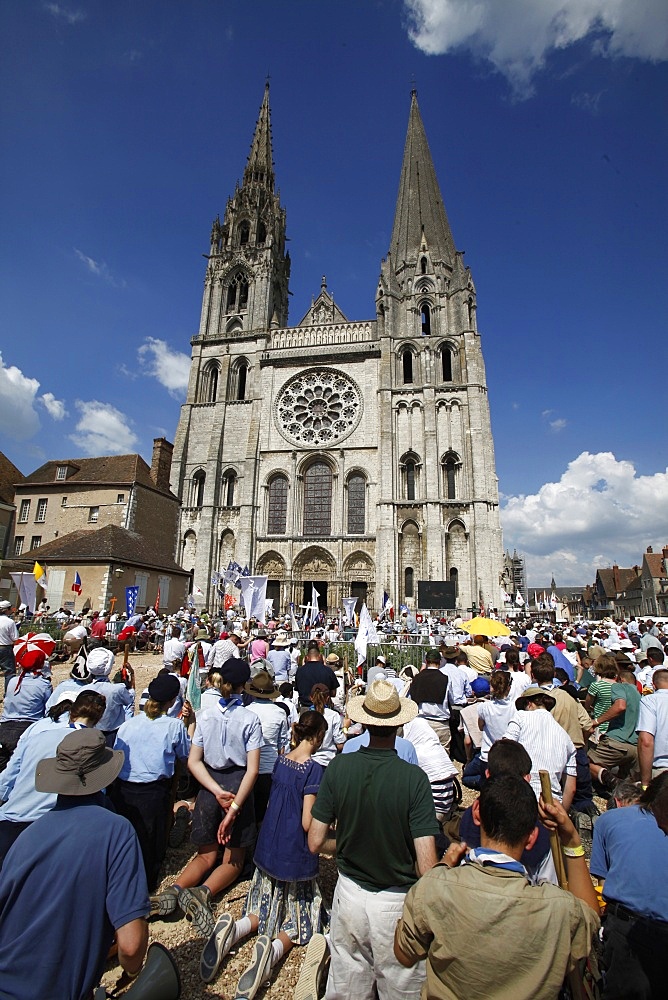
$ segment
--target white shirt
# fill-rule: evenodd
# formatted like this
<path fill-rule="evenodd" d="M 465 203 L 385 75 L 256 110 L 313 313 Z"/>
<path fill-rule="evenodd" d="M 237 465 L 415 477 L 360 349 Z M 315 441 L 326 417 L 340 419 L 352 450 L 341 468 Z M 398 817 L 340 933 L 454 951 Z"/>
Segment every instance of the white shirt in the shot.
<path fill-rule="evenodd" d="M 220 668 L 228 659 L 239 657 L 239 650 L 236 644 L 230 639 L 216 641 L 211 648 L 206 662 L 209 668 Z"/>
<path fill-rule="evenodd" d="M 469 678 L 459 665 L 447 661 L 439 670 L 448 677 L 451 703 L 456 706 L 466 705 L 468 697 L 472 697 L 472 691 Z"/>
<path fill-rule="evenodd" d="M 246 707 L 259 718 L 262 728 L 263 744 L 260 750 L 259 774 L 272 774 L 280 750 L 285 751 L 289 749 L 289 738 L 287 716 L 283 708 L 269 700 L 255 700 Z"/>
<path fill-rule="evenodd" d="M 511 687 L 509 697 L 512 701 L 514 703 L 519 696 L 529 687 L 534 683 L 525 671 L 511 671 Z"/>
<path fill-rule="evenodd" d="M 0 612 L 0 646 L 13 646 L 14 641 L 19 638 L 17 625 L 13 619 L 4 612 Z"/>
<path fill-rule="evenodd" d="M 547 770 L 550 775 L 553 796 L 561 801 L 563 794 L 562 781 L 567 776 L 576 776 L 576 749 L 569 736 L 546 709 L 538 708 L 530 711 L 518 711 L 510 722 L 502 738 L 507 738 L 519 743 L 527 750 L 532 762 L 531 785 L 538 799 L 541 793 L 539 770 Z"/>
<path fill-rule="evenodd" d="M 77 639 L 84 639 L 88 636 L 88 632 L 84 625 L 77 625 L 71 629 L 66 632 L 64 636 L 64 640 Z"/>
<path fill-rule="evenodd" d="M 654 754 L 652 768 L 657 769 L 668 769 L 668 689 L 663 688 L 641 698 L 637 727 L 637 732 L 646 732 L 654 736 Z"/>
<path fill-rule="evenodd" d="M 417 755 L 420 768 L 424 771 L 431 782 L 441 781 L 457 774 L 456 768 L 445 750 L 442 746 L 437 735 L 424 717 L 418 716 L 403 728 L 404 738 L 408 739 L 414 747 Z"/>
<path fill-rule="evenodd" d="M 186 646 L 181 640 L 174 638 L 165 639 L 163 650 L 163 664 L 171 666 L 174 661 L 181 663 L 186 651 Z"/>
<path fill-rule="evenodd" d="M 328 725 L 328 728 L 321 746 L 317 752 L 312 755 L 312 759 L 324 767 L 335 757 L 337 752 L 336 747 L 345 743 L 345 736 L 343 733 L 341 715 L 333 709 L 326 706 L 323 713 Z"/>
<path fill-rule="evenodd" d="M 478 705 L 478 717 L 485 725 L 482 731 L 481 752 L 481 761 L 487 761 L 489 749 L 496 740 L 501 739 L 516 711 L 514 700 L 509 696 L 504 699 L 498 699 L 487 701 L 481 701 Z"/>

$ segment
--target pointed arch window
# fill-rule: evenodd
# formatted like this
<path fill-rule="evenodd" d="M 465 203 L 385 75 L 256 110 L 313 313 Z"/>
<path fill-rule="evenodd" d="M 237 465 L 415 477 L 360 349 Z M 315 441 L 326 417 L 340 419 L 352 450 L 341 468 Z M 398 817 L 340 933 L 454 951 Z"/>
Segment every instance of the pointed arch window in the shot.
<path fill-rule="evenodd" d="M 192 476 L 190 495 L 190 506 L 201 509 L 204 504 L 204 493 L 206 477 L 204 470 L 199 470 Z"/>
<path fill-rule="evenodd" d="M 365 530 L 365 505 L 366 483 L 364 476 L 358 473 L 352 473 L 348 479 L 348 499 L 347 528 L 348 534 L 364 534 Z"/>
<path fill-rule="evenodd" d="M 239 235 L 239 246 L 244 246 L 249 243 L 250 233 L 250 224 L 247 220 L 243 220 L 240 224 L 238 229 Z"/>
<path fill-rule="evenodd" d="M 415 500 L 416 496 L 416 462 L 412 459 L 408 459 L 405 464 L 406 482 L 406 498 L 409 500 Z"/>
<path fill-rule="evenodd" d="M 331 534 L 332 484 L 332 473 L 330 468 L 325 462 L 317 461 L 309 466 L 304 475 L 304 481 L 303 534 L 313 536 L 327 536 Z"/>
<path fill-rule="evenodd" d="M 412 567 L 406 567 L 404 574 L 404 594 L 405 598 L 414 598 L 414 571 Z"/>
<path fill-rule="evenodd" d="M 453 373 L 452 352 L 449 345 L 444 344 L 441 348 L 441 358 L 442 380 L 445 382 L 449 382 L 453 381 Z"/>
<path fill-rule="evenodd" d="M 217 362 L 212 362 L 204 367 L 201 385 L 200 396 L 200 402 L 208 403 L 216 401 L 217 397 L 219 373 L 220 370 Z"/>
<path fill-rule="evenodd" d="M 286 476 L 279 474 L 272 477 L 269 483 L 268 512 L 268 534 L 282 534 L 286 534 L 288 487 L 288 480 Z"/>
<path fill-rule="evenodd" d="M 427 273 L 427 258 L 423 256 L 421 259 L 420 265 L 421 269 L 421 274 L 424 275 Z"/>
<path fill-rule="evenodd" d="M 423 336 L 431 336 L 431 312 L 429 304 L 423 303 L 421 306 L 421 331 Z"/>
<path fill-rule="evenodd" d="M 442 460 L 444 496 L 449 500 L 457 499 L 457 474 L 460 463 L 459 457 L 453 453 L 447 453 Z"/>
<path fill-rule="evenodd" d="M 402 366 L 403 384 L 413 384 L 413 354 L 408 348 L 402 352 Z"/>
<path fill-rule="evenodd" d="M 240 311 L 247 308 L 248 298 L 248 282 L 243 273 L 238 272 L 232 278 L 228 287 L 226 303 L 226 310 L 228 313 L 234 311 Z"/>
<path fill-rule="evenodd" d="M 246 363 L 242 363 L 238 366 L 237 375 L 237 390 L 236 397 L 238 401 L 243 401 L 246 399 L 247 381 L 248 367 Z"/>
<path fill-rule="evenodd" d="M 257 243 L 260 245 L 264 245 L 266 241 L 267 233 L 267 229 L 265 224 L 263 221 L 259 221 L 257 229 Z"/>
<path fill-rule="evenodd" d="M 224 507 L 230 507 L 234 506 L 236 482 L 236 475 L 233 470 L 229 470 L 223 477 L 223 489 L 222 493 L 223 503 Z"/>

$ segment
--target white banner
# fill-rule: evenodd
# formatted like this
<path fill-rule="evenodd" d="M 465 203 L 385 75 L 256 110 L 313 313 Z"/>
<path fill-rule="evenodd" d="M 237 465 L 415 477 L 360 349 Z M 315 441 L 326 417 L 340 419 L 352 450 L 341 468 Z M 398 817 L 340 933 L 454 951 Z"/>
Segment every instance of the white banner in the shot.
<path fill-rule="evenodd" d="M 349 625 L 354 624 L 354 611 L 358 598 L 354 597 L 343 598 L 343 602 L 346 618 L 346 623 Z"/>
<path fill-rule="evenodd" d="M 32 572 L 12 573 L 10 574 L 19 594 L 19 604 L 25 604 L 30 611 L 34 613 L 36 606 L 36 592 L 37 584 L 34 576 Z"/>
<path fill-rule="evenodd" d="M 357 667 L 366 660 L 368 643 L 378 644 L 379 639 L 375 625 L 367 608 L 366 603 L 364 603 L 360 612 L 360 617 L 358 633 L 354 643 L 358 658 Z"/>
<path fill-rule="evenodd" d="M 266 620 L 265 615 L 266 591 L 268 576 L 243 576 L 239 578 L 239 584 L 241 588 L 241 595 L 244 605 L 247 617 L 255 617 L 260 623 L 265 624 Z"/>
<path fill-rule="evenodd" d="M 311 622 L 315 622 L 319 613 L 318 599 L 320 596 L 319 591 L 318 593 L 314 585 L 312 585 L 311 608 Z"/>

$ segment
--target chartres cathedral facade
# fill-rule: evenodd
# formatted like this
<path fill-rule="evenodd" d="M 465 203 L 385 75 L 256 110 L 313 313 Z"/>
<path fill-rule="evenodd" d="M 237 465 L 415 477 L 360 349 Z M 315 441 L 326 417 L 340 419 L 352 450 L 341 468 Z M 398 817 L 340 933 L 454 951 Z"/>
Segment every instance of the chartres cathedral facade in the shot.
<path fill-rule="evenodd" d="M 190 572 L 199 603 L 216 605 L 212 576 L 234 560 L 254 574 L 266 574 L 275 609 L 307 603 L 315 583 L 322 607 L 336 608 L 347 595 L 363 596 L 371 609 L 379 609 L 386 591 L 396 606 L 417 607 L 418 581 L 451 581 L 455 586 L 457 609 L 498 606 L 503 565 L 497 482 L 484 363 L 476 320 L 476 293 L 472 277 L 453 241 L 416 98 L 413 93 L 390 247 L 380 266 L 373 320 L 350 321 L 335 303 L 325 284 L 297 326 L 288 326 L 289 255 L 286 251 L 286 212 L 276 195 L 267 85 L 243 178 L 211 232 L 199 332 L 194 338 L 187 399 L 180 412 L 170 484 L 181 500 L 179 562 Z"/>

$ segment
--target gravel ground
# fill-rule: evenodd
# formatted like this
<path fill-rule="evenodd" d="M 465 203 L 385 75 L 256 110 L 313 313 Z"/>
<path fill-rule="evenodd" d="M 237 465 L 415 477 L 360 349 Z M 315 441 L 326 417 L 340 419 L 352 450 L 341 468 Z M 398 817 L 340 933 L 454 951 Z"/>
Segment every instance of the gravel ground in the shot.
<path fill-rule="evenodd" d="M 198 1000 L 214 996 L 234 996 L 239 977 L 252 958 L 254 937 L 250 937 L 232 950 L 224 962 L 220 973 L 212 984 L 204 985 L 199 976 L 199 959 L 204 942 L 186 920 L 182 919 L 152 920 L 149 925 L 150 940 L 158 941 L 169 949 L 175 960 L 180 973 L 184 1000 Z M 294 948 L 274 971 L 270 983 L 257 994 L 261 1000 L 285 1000 L 293 995 L 306 948 Z M 150 653 L 134 653 L 128 658 L 135 673 L 136 692 L 140 693 L 157 673 L 162 665 L 161 657 Z M 168 850 L 160 889 L 173 883 L 195 852 L 187 837 L 182 846 Z M 216 902 L 216 914 L 229 910 L 236 919 L 240 916 L 250 881 L 242 881 L 235 884 Z M 322 856 L 320 863 L 319 881 L 326 905 L 330 908 L 337 875 L 334 859 Z M 109 991 L 114 988 L 121 971 L 117 963 L 110 962 L 103 978 L 103 983 Z M 54 686 L 68 676 L 69 668 L 67 664 L 54 664 L 53 679 Z M 475 799 L 476 793 L 463 787 L 463 805 L 467 806 Z M 115 658 L 118 667 L 122 662 L 122 653 Z M 604 802 L 597 800 L 599 808 L 605 809 Z"/>

